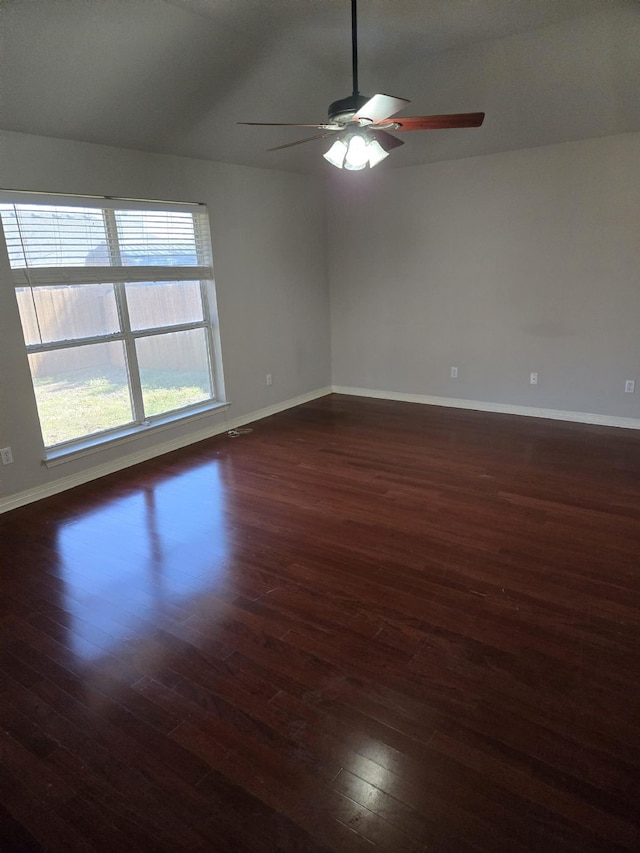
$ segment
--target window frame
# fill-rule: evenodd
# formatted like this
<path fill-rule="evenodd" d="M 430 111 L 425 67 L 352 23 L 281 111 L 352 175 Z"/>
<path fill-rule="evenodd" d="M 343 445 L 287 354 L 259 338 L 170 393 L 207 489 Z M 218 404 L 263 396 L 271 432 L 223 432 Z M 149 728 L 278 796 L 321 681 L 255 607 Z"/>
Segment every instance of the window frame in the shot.
<path fill-rule="evenodd" d="M 0 190 L 0 204 L 40 205 L 44 207 L 97 208 L 103 212 L 107 251 L 112 265 L 90 266 L 37 266 L 11 267 L 8 246 L 0 215 L 0 251 L 5 253 L 12 280 L 13 291 L 17 303 L 19 288 L 60 287 L 80 287 L 95 284 L 111 284 L 120 329 L 114 332 L 47 342 L 27 343 L 21 314 L 21 323 L 26 356 L 112 342 L 121 342 L 124 350 L 132 418 L 130 422 L 46 446 L 39 410 L 36 403 L 46 465 L 56 464 L 69 458 L 90 453 L 112 444 L 132 439 L 151 429 L 164 428 L 191 418 L 203 416 L 228 405 L 225 395 L 208 214 L 205 204 L 194 204 L 92 196 L 73 196 Z M 212 397 L 155 415 L 145 413 L 142 381 L 136 346 L 138 340 L 203 329 L 207 352 L 207 365 Z M 122 263 L 120 242 L 116 227 L 116 210 L 138 210 L 142 212 L 190 213 L 193 223 L 197 264 L 153 265 L 127 265 Z M 199 320 L 132 329 L 126 290 L 128 284 L 156 284 L 198 282 L 202 316 Z M 36 393 L 30 369 L 34 398 Z"/>

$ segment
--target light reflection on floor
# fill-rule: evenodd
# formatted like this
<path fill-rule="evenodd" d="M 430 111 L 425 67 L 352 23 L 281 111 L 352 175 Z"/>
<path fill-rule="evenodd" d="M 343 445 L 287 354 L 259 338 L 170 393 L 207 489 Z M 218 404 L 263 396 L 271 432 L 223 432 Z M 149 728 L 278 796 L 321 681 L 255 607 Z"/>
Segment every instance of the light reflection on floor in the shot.
<path fill-rule="evenodd" d="M 225 523 L 225 489 L 218 462 L 214 461 L 113 500 L 100 508 L 76 517 L 58 531 L 58 552 L 60 556 L 60 576 L 64 583 L 64 607 L 69 615 L 70 644 L 76 654 L 86 660 L 94 660 L 107 652 L 114 652 L 117 645 L 138 636 L 163 613 L 172 613 L 194 596 L 214 589 L 225 577 L 229 557 Z"/>

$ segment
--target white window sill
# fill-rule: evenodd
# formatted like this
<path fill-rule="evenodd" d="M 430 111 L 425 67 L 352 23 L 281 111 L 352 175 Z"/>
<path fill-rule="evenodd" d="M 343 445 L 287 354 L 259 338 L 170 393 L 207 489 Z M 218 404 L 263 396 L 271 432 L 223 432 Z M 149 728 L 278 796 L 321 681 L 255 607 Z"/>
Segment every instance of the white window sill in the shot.
<path fill-rule="evenodd" d="M 106 433 L 98 434 L 88 438 L 62 446 L 54 447 L 46 451 L 43 463 L 46 467 L 51 468 L 69 461 L 96 453 L 104 449 L 128 443 L 146 434 L 161 432 L 178 424 L 196 420 L 229 407 L 229 402 L 215 402 L 159 417 L 141 424 L 132 425 Z"/>

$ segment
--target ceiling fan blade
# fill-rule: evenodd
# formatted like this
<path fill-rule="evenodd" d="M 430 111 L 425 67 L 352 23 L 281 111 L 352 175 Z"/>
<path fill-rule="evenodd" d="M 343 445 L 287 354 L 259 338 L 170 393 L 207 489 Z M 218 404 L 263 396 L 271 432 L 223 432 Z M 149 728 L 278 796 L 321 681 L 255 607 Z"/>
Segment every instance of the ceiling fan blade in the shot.
<path fill-rule="evenodd" d="M 269 122 L 238 122 L 236 123 L 241 125 L 262 126 L 282 126 L 299 127 L 322 128 L 327 122 L 311 124 L 293 123 Z"/>
<path fill-rule="evenodd" d="M 384 94 L 376 94 L 371 98 L 361 107 L 353 118 L 356 121 L 367 120 L 375 124 L 393 115 L 411 101 Z"/>
<path fill-rule="evenodd" d="M 291 147 L 311 141 L 324 138 L 333 135 L 336 131 L 330 131 L 310 137 L 267 149 L 267 151 L 274 151 L 283 149 Z"/>
<path fill-rule="evenodd" d="M 376 124 L 381 128 L 388 127 L 396 131 L 460 128 L 477 127 L 483 123 L 485 112 L 427 116 L 403 117 L 381 121 Z"/>
<path fill-rule="evenodd" d="M 391 150 L 404 144 L 404 141 L 398 139 L 386 131 L 378 129 L 371 129 L 369 131 L 379 143 L 386 152 L 392 151 Z"/>

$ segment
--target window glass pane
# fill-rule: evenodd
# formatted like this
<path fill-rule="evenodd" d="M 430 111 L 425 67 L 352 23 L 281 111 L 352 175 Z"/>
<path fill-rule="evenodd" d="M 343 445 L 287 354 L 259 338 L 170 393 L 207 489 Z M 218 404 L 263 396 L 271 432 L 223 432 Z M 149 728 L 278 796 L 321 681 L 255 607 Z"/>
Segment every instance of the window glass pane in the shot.
<path fill-rule="evenodd" d="M 189 405 L 209 400 L 214 396 L 209 367 L 207 337 L 204 328 L 178 332 L 155 335 L 137 339 L 136 346 L 146 416 L 159 415 Z"/>
<path fill-rule="evenodd" d="M 25 339 L 27 345 L 77 339 L 115 333 L 120 330 L 113 284 L 92 284 L 88 285 L 34 287 L 15 288 Z"/>
<path fill-rule="evenodd" d="M 89 208 L 22 204 L 2 204 L 0 208 L 11 268 L 98 265 L 108 264 L 109 260 L 104 250 L 106 237 L 102 210 Z M 92 252 L 98 255 L 92 259 Z"/>
<path fill-rule="evenodd" d="M 47 447 L 131 423 L 133 419 L 123 342 L 117 341 L 76 347 L 28 355 L 44 440 Z"/>
<path fill-rule="evenodd" d="M 196 239 L 192 214 L 187 212 L 128 210 L 116 210 L 115 214 L 121 258 L 124 266 L 164 265 L 169 266 L 197 265 L 198 261 L 196 246 Z"/>
<path fill-rule="evenodd" d="M 155 282 L 127 283 L 126 288 L 127 301 L 131 328 L 136 330 L 203 321 L 203 310 L 200 283 L 195 281 L 186 282 Z"/>

